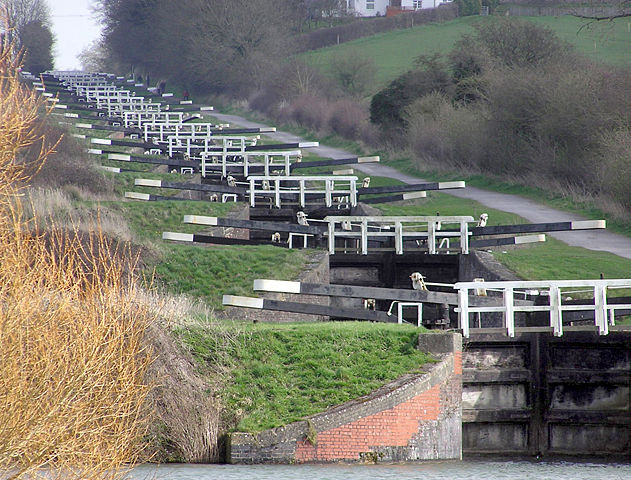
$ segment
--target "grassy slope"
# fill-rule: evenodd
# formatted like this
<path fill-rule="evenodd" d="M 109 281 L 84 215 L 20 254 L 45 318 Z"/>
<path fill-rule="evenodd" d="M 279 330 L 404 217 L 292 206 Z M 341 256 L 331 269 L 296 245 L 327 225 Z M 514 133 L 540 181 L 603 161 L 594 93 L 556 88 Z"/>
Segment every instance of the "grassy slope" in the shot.
<path fill-rule="evenodd" d="M 472 25 L 477 22 L 495 21 L 496 17 L 480 17 L 470 16 L 439 24 L 433 24 L 389 32 L 359 39 L 354 41 L 301 54 L 299 57 L 326 72 L 331 58 L 338 54 L 356 53 L 373 59 L 377 69 L 374 85 L 370 92 L 375 93 L 401 74 L 410 69 L 416 56 L 436 53 L 447 54 L 462 34 L 473 32 Z M 591 58 L 616 65 L 631 65 L 631 34 L 628 30 L 627 22 L 622 20 L 611 23 L 594 25 L 583 28 L 588 21 L 568 16 L 562 17 L 520 17 L 548 27 L 557 33 L 560 38 L 576 46 L 578 50 Z"/>
<path fill-rule="evenodd" d="M 430 358 L 415 348 L 418 329 L 411 326 L 387 325 L 353 322 L 297 324 L 276 325 L 264 324 L 241 326 L 237 329 L 226 327 L 205 327 L 193 327 L 179 331 L 180 336 L 190 347 L 194 355 L 211 368 L 228 367 L 233 371 L 223 394 L 228 409 L 236 415 L 236 430 L 254 432 L 290 423 L 368 393 L 405 373 L 418 371 Z"/>
<path fill-rule="evenodd" d="M 162 232 L 169 231 L 188 233 L 200 233 L 209 227 L 182 224 L 183 215 L 225 216 L 235 205 L 229 204 L 183 201 L 159 201 L 155 202 L 108 202 L 106 206 L 123 214 L 128 220 L 132 229 L 140 239 L 153 245 L 156 252 L 148 266 L 148 271 L 154 270 L 156 285 L 173 294 L 187 294 L 203 300 L 213 309 L 222 310 L 221 298 L 223 294 L 253 295 L 252 283 L 255 278 L 277 278 L 287 280 L 295 279 L 303 269 L 308 259 L 308 252 L 300 250 L 290 250 L 267 246 L 209 246 L 169 243 L 161 241 Z"/>

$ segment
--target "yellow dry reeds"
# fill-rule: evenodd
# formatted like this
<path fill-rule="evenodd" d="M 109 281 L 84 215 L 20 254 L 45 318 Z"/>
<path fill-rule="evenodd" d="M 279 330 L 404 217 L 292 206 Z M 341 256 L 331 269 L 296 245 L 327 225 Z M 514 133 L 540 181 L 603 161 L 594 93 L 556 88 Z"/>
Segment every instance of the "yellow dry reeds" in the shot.
<path fill-rule="evenodd" d="M 133 465 L 142 455 L 148 415 L 144 405 L 150 388 L 144 381 L 152 356 L 145 345 L 145 334 L 153 315 L 138 297 L 134 258 L 130 253 L 118 248 L 101 233 L 97 223 L 90 234 L 48 226 L 45 233 L 39 233 L 23 214 L 19 192 L 33 168 L 18 162 L 17 157 L 19 150 L 39 141 L 43 145 L 39 160 L 43 162 L 51 146 L 37 134 L 38 114 L 43 107 L 35 95 L 18 82 L 17 65 L 6 45 L 0 52 L 0 479 L 51 477 L 84 479 L 117 478 L 125 466 Z"/>

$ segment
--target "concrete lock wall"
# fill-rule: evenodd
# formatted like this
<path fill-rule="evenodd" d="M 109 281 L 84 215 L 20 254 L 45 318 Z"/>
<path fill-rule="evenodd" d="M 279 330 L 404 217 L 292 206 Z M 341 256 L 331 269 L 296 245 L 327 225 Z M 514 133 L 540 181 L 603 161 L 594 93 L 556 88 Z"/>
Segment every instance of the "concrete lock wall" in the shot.
<path fill-rule="evenodd" d="M 230 435 L 227 458 L 230 463 L 302 463 L 412 461 L 461 458 L 461 387 L 462 369 L 461 338 L 458 333 L 423 334 L 419 338 L 419 348 L 435 354 L 440 361 L 432 365 L 426 374 L 407 375 L 366 396 L 313 416 L 306 420 L 256 434 L 234 433 Z"/>
<path fill-rule="evenodd" d="M 611 332 L 605 337 L 593 332 L 566 332 L 561 338 L 545 333 L 522 334 L 513 339 L 489 335 L 474 336 L 465 344 L 463 360 L 463 447 L 465 454 L 498 454 L 551 455 L 566 454 L 628 457 L 631 453 L 631 404 L 630 397 L 631 371 L 631 334 L 626 332 Z"/>

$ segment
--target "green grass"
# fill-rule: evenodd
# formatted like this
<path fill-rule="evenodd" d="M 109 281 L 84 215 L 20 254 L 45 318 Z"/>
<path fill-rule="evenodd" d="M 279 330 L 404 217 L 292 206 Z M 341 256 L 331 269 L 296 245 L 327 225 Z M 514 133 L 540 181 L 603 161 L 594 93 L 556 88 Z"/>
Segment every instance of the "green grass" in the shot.
<path fill-rule="evenodd" d="M 359 55 L 373 59 L 376 67 L 375 81 L 373 86 L 368 93 L 372 95 L 413 66 L 414 59 L 421 55 L 448 54 L 462 34 L 473 33 L 473 23 L 495 21 L 497 17 L 485 17 L 471 16 L 456 19 L 448 22 L 425 25 L 407 29 L 398 30 L 363 38 L 331 47 L 303 53 L 299 57 L 327 74 L 332 57 L 339 55 Z M 631 34 L 627 19 L 597 24 L 586 27 L 589 21 L 569 16 L 561 17 L 518 17 L 549 27 L 562 39 L 575 46 L 578 51 L 596 60 L 615 65 L 631 65 Z"/>
<path fill-rule="evenodd" d="M 522 278 L 530 280 L 565 280 L 598 279 L 601 273 L 608 279 L 619 278 L 629 278 L 631 274 L 631 260 L 622 258 L 613 254 L 589 250 L 582 248 L 568 246 L 562 242 L 548 236 L 545 244 L 540 244 L 524 248 L 517 248 L 506 252 L 498 251 L 494 257 Z"/>
<path fill-rule="evenodd" d="M 431 358 L 415 348 L 419 330 L 411 326 L 343 322 L 339 323 L 292 324 L 279 325 L 267 324 L 245 325 L 234 328 L 217 326 L 182 329 L 178 333 L 199 361 L 213 372 L 218 366 L 230 369 L 230 375 L 222 395 L 229 411 L 236 412 L 236 430 L 254 432 L 288 424 L 366 394 L 405 373 L 419 371 Z"/>
<path fill-rule="evenodd" d="M 562 39 L 575 46 L 578 51 L 595 60 L 614 65 L 626 66 L 631 65 L 631 31 L 630 20 L 624 18 L 609 22 L 595 22 L 570 16 L 562 16 L 558 17 L 523 17 L 538 24 L 546 26 L 552 30 Z"/>
<path fill-rule="evenodd" d="M 234 208 L 234 204 L 226 203 L 197 202 L 189 201 L 163 201 L 141 202 L 130 201 L 128 202 L 108 202 L 103 204 L 111 209 L 120 212 L 128 221 L 133 231 L 142 239 L 153 241 L 161 241 L 163 231 L 172 231 L 186 233 L 199 233 L 209 227 L 197 225 L 183 224 L 183 215 L 225 216 L 230 210 Z"/>
<path fill-rule="evenodd" d="M 255 295 L 252 289 L 253 281 L 258 278 L 272 278 L 282 280 L 295 280 L 304 269 L 310 253 L 304 250 L 291 250 L 270 246 L 191 246 L 175 244 L 161 246 L 162 255 L 159 262 L 155 264 L 155 280 L 158 286 L 162 286 L 167 292 L 174 294 L 185 294 L 201 299 L 215 310 L 223 310 L 222 299 L 223 294 L 249 296 Z"/>
<path fill-rule="evenodd" d="M 252 283 L 255 278 L 276 278 L 284 280 L 293 280 L 303 271 L 310 255 L 309 251 L 284 249 L 271 246 L 210 246 L 167 243 L 161 239 L 164 231 L 187 233 L 201 233 L 210 227 L 182 223 L 184 215 L 226 216 L 235 205 L 229 204 L 182 201 L 159 201 L 155 202 L 107 202 L 102 205 L 121 214 L 127 219 L 138 239 L 153 245 L 154 254 L 145 258 L 145 271 L 148 276 L 152 275 L 156 286 L 168 293 L 189 295 L 200 299 L 216 310 L 223 310 L 222 295 L 227 294 L 253 296 Z"/>

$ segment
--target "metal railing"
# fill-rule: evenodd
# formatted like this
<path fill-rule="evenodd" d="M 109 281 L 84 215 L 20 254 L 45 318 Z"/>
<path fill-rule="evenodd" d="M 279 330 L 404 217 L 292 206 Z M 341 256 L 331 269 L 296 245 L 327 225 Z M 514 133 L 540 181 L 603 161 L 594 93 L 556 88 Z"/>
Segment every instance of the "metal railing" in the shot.
<path fill-rule="evenodd" d="M 301 157 L 301 150 L 291 151 L 263 152 L 262 151 L 237 153 L 231 152 L 203 152 L 201 155 L 201 168 L 203 178 L 215 172 L 216 174 L 220 168 L 222 177 L 226 177 L 237 169 L 240 171 L 240 175 L 248 177 L 250 173 L 250 169 L 254 167 L 262 167 L 264 176 L 269 176 L 278 172 L 286 176 L 291 175 L 290 171 L 292 160 L 298 161 Z"/>
<path fill-rule="evenodd" d="M 469 236 L 468 223 L 475 221 L 472 216 L 332 216 L 328 216 L 323 220 L 328 223 L 328 247 L 330 255 L 336 252 L 336 238 L 350 238 L 359 241 L 359 253 L 366 255 L 369 250 L 369 241 L 373 239 L 394 238 L 394 246 L 396 254 L 403 255 L 404 247 L 404 240 L 415 240 L 423 243 L 430 254 L 436 254 L 441 248 L 441 244 L 446 245 L 449 250 L 449 239 L 459 239 L 459 245 L 458 250 L 463 254 L 469 254 L 468 241 Z M 441 229 L 453 225 L 458 229 Z"/>
<path fill-rule="evenodd" d="M 547 312 L 549 316 L 549 326 L 555 336 L 561 336 L 563 332 L 563 312 L 593 312 L 595 326 L 600 335 L 608 334 L 610 326 L 615 325 L 616 310 L 631 310 L 631 304 L 608 303 L 608 290 L 631 289 L 631 279 L 620 279 L 618 280 L 582 280 L 548 281 L 471 282 L 458 282 L 453 287 L 458 290 L 459 298 L 458 314 L 460 328 L 464 337 L 469 337 L 470 331 L 471 314 L 478 314 L 481 329 L 484 322 L 484 313 L 502 313 L 505 332 L 511 338 L 515 335 L 515 313 L 520 312 Z M 482 288 L 498 292 L 503 300 L 502 306 L 480 306 L 474 307 L 469 305 L 469 295 Z M 550 298 L 546 305 L 515 305 L 516 295 L 524 295 L 525 292 L 536 293 L 540 296 L 546 296 Z M 581 296 L 587 296 L 586 304 L 568 304 L 570 289 L 580 289 Z"/>
<path fill-rule="evenodd" d="M 357 206 L 357 183 L 358 177 L 333 175 L 328 176 L 281 176 L 274 175 L 270 176 L 248 176 L 250 201 L 252 207 L 256 206 L 257 195 L 267 198 L 272 198 L 274 206 L 281 208 L 282 197 L 289 193 L 294 196 L 301 207 L 305 207 L 307 195 L 323 195 L 327 207 L 333 206 L 334 197 L 348 197 L 348 201 L 351 206 Z"/>

